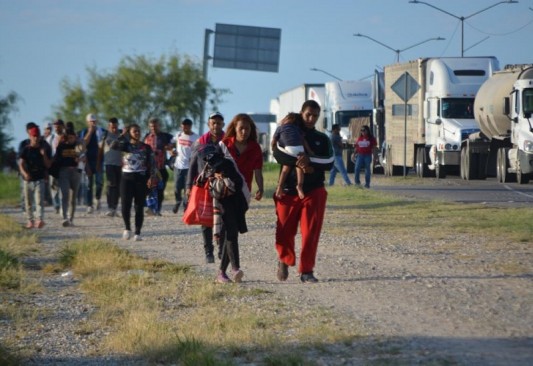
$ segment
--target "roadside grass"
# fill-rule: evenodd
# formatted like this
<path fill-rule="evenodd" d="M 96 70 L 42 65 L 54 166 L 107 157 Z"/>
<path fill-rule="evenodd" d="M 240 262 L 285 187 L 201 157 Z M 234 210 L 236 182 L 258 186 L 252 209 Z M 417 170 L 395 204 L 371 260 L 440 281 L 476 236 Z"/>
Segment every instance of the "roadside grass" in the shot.
<path fill-rule="evenodd" d="M 233 285 L 221 286 L 196 273 L 188 266 L 143 259 L 100 239 L 91 238 L 67 244 L 59 259 L 63 270 L 70 269 L 80 281 L 80 288 L 95 305 L 98 310 L 92 317 L 92 325 L 83 324 L 83 332 L 91 331 L 91 327 L 108 327 L 114 330 L 103 341 L 102 347 L 104 351 L 140 356 L 154 362 L 177 362 L 184 364 L 230 365 L 235 358 L 240 358 L 258 361 L 272 353 L 283 353 L 286 344 L 296 341 L 300 346 L 334 342 L 346 343 L 362 335 L 353 324 L 338 324 L 332 313 L 324 309 L 302 311 L 297 304 L 287 303 L 266 291 Z"/>
<path fill-rule="evenodd" d="M 36 236 L 24 233 L 21 226 L 11 218 L 4 215 L 0 215 L 0 290 L 7 290 L 15 289 L 23 292 L 33 288 L 32 284 L 27 281 L 24 271 L 20 262 L 20 258 L 29 255 L 38 251 L 38 240 Z"/>
<path fill-rule="evenodd" d="M 374 190 L 366 190 L 349 187 L 334 186 L 328 188 L 328 200 L 326 218 L 327 222 L 335 223 L 335 227 L 327 226 L 324 230 L 332 229 L 337 234 L 347 234 L 355 229 L 370 230 L 379 230 L 390 234 L 404 236 L 416 233 L 425 235 L 430 239 L 436 239 L 449 237 L 459 234 L 480 235 L 492 237 L 500 237 L 503 242 L 515 241 L 520 242 L 531 242 L 533 238 L 533 208 L 507 208 L 495 207 L 479 204 L 465 204 L 436 201 L 428 201 L 400 198 Z"/>
<path fill-rule="evenodd" d="M 69 243 L 64 246 L 56 263 L 45 266 L 42 271 L 47 275 L 71 269 L 88 299 L 97 309 L 90 319 L 78 325 L 78 334 L 87 334 L 103 328 L 109 331 L 98 349 L 99 354 L 127 354 L 157 363 L 177 363 L 185 365 L 232 365 L 239 362 L 260 362 L 266 365 L 314 365 L 315 361 L 304 355 L 306 349 L 324 349 L 332 343 L 348 345 L 364 336 L 359 325 L 345 319 L 340 324 L 331 311 L 321 308 L 312 308 L 302 311 L 301 307 L 264 290 L 233 285 L 225 286 L 215 285 L 212 280 L 197 273 L 189 266 L 141 258 L 95 237 Z M 427 239 L 429 251 L 450 251 L 458 258 L 473 258 L 477 254 L 466 251 L 468 237 L 486 237 L 486 250 L 497 253 L 529 245 L 533 239 L 533 208 L 498 208 L 481 205 L 469 205 L 399 198 L 376 191 L 336 186 L 328 188 L 328 202 L 323 234 L 349 238 L 358 230 L 394 237 L 396 241 L 408 244 L 413 234 Z M 2 297 L 14 299 L 39 290 L 27 277 L 20 259 L 37 251 L 38 237 L 25 233 L 21 226 L 6 216 L 0 215 L 0 288 L 3 292 Z M 0 319 L 10 320 L 19 330 L 3 344 L 9 350 L 16 349 L 16 340 L 32 329 L 32 324 L 49 309 L 36 309 L 17 300 L 0 307 Z M 272 207 L 272 197 L 279 169 L 276 164 L 267 164 L 264 169 L 265 195 L 263 201 L 254 203 L 260 207 Z M 530 273 L 531 263 L 509 262 L 496 256 L 491 268 L 506 274 Z M 0 348 L 0 364 L 18 363 L 18 356 Z M 10 197 L 18 197 L 18 180 L 15 176 L 11 189 Z M 3 199 L 0 193 L 0 205 L 8 205 Z"/>
<path fill-rule="evenodd" d="M 12 352 L 13 349 L 17 349 L 17 339 L 23 338 L 30 331 L 38 317 L 44 313 L 46 309 L 33 307 L 22 299 L 28 294 L 42 291 L 39 283 L 29 277 L 23 266 L 22 259 L 27 256 L 34 255 L 38 252 L 38 238 L 34 235 L 30 235 L 24 232 L 21 226 L 11 218 L 0 214 L 0 318 L 5 326 L 8 321 L 14 331 L 12 337 L 4 338 L 0 348 L 0 365 L 21 365 L 21 354 Z"/>
<path fill-rule="evenodd" d="M 20 196 L 19 179 L 17 173 L 0 173 L 0 206 L 14 206 L 20 203 Z"/>

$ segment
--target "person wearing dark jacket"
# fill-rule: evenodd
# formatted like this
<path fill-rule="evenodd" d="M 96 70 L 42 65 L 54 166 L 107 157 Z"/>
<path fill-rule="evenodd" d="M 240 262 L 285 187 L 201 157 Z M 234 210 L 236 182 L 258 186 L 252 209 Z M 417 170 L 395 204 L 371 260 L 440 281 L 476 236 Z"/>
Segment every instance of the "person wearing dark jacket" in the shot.
<path fill-rule="evenodd" d="M 123 152 L 122 179 L 121 178 L 120 188 L 122 215 L 125 227 L 122 238 L 128 241 L 131 237 L 131 222 L 130 224 L 132 202 L 135 202 L 135 224 L 134 241 L 141 241 L 141 231 L 144 219 L 144 207 L 148 188 L 151 188 L 157 185 L 157 171 L 154 164 L 153 153 L 151 147 L 141 141 L 141 136 L 140 125 L 134 124 L 125 129 L 123 133 L 112 147 Z"/>
<path fill-rule="evenodd" d="M 206 145 L 199 153 L 206 166 L 204 170 L 197 180 L 201 181 L 209 180 L 210 193 L 213 198 L 214 216 L 213 234 L 215 240 L 221 244 L 221 261 L 216 279 L 217 283 L 240 282 L 244 274 L 240 267 L 239 245 L 238 240 L 239 233 L 248 232 L 246 223 L 245 214 L 248 209 L 248 202 L 243 192 L 244 179 L 238 170 L 234 161 L 228 158 L 212 145 Z M 226 272 L 230 264 L 232 268 L 232 281 L 228 276 Z"/>
<path fill-rule="evenodd" d="M 56 148 L 54 159 L 59 168 L 58 178 L 57 179 L 60 192 L 61 202 L 62 207 L 63 227 L 72 226 L 76 208 L 78 192 L 81 178 L 81 172 L 78 167 L 80 160 L 83 160 L 84 147 L 82 142 L 78 139 L 74 130 L 67 130 L 65 134 L 61 137 Z"/>
<path fill-rule="evenodd" d="M 220 141 L 224 138 L 224 133 L 223 129 L 224 125 L 224 117 L 220 112 L 216 112 L 209 115 L 208 124 L 209 131 L 204 134 L 196 141 L 194 143 L 191 150 L 192 151 L 190 161 L 189 169 L 186 182 L 186 195 L 189 197 L 192 186 L 200 173 L 203 169 L 205 164 L 201 158 L 198 158 L 198 152 L 206 146 L 211 145 L 220 150 L 219 145 Z M 215 262 L 213 240 L 213 235 L 212 228 L 208 226 L 201 226 L 202 235 L 204 244 L 205 257 L 206 263 L 210 264 Z M 221 248 L 218 248 L 218 257 L 221 258 Z"/>
<path fill-rule="evenodd" d="M 300 261 L 298 267 L 301 281 L 305 283 L 313 283 L 318 282 L 313 273 L 320 234 L 323 222 L 327 197 L 327 192 L 325 188 L 325 171 L 330 170 L 333 165 L 334 157 L 331 142 L 327 135 L 314 129 L 320 113 L 320 106 L 314 100 L 307 100 L 302 106 L 300 113 L 304 121 L 305 139 L 313 149 L 314 157 L 312 162 L 305 154 L 295 158 L 282 152 L 274 145 L 274 156 L 279 164 L 292 166 L 293 170 L 289 174 L 282 188 L 282 197 L 274 196 L 277 219 L 275 241 L 275 245 L 279 261 L 278 266 L 277 277 L 281 282 L 288 279 L 288 267 L 296 265 L 295 242 L 295 237 L 300 224 L 301 240 Z M 300 198 L 296 189 L 297 181 L 295 165 L 304 169 L 305 177 L 303 185 L 304 197 Z"/>

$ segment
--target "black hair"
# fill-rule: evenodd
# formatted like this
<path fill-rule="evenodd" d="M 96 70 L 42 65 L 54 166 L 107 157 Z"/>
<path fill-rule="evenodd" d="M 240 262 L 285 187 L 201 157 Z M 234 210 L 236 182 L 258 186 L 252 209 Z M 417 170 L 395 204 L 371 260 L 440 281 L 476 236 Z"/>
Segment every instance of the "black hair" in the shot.
<path fill-rule="evenodd" d="M 108 122 L 110 123 L 117 124 L 118 124 L 118 119 L 115 117 L 111 117 L 113 118 L 110 118 Z"/>
<path fill-rule="evenodd" d="M 187 118 L 186 118 L 180 123 L 183 125 L 191 125 L 193 124 L 192 120 L 191 120 Z"/>
<path fill-rule="evenodd" d="M 320 105 L 314 100 L 308 100 L 304 102 L 301 108 L 302 113 L 305 109 L 309 108 L 320 111 L 321 109 Z"/>
<path fill-rule="evenodd" d="M 37 124 L 36 124 L 33 122 L 28 122 L 26 125 L 26 129 L 27 131 L 32 128 L 37 127 L 38 127 Z"/>
<path fill-rule="evenodd" d="M 364 124 L 361 128 L 362 131 L 363 129 L 367 131 L 367 134 L 368 138 L 372 138 L 373 136 L 372 132 L 369 126 L 365 125 Z"/>

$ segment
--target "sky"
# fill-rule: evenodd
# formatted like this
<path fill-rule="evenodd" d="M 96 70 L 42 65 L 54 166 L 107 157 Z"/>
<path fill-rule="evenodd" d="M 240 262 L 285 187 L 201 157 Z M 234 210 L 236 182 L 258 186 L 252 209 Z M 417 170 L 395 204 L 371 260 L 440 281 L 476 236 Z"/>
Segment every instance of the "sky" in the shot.
<path fill-rule="evenodd" d="M 0 98 L 13 91 L 22 98 L 15 113 L 11 114 L 13 146 L 25 137 L 24 125 L 31 120 L 42 126 L 58 117 L 53 115 L 53 106 L 61 104 L 60 82 L 66 78 L 86 85 L 87 67 L 95 67 L 102 72 L 113 70 L 124 56 L 143 55 L 155 58 L 175 53 L 186 55 L 201 64 L 203 58 L 205 29 L 214 30 L 217 23 L 282 29 L 279 72 L 261 72 L 208 67 L 208 80 L 216 88 L 230 89 L 231 93 L 225 95 L 219 109 L 228 121 L 238 113 L 269 113 L 270 101 L 281 93 L 304 83 L 322 83 L 333 80 L 329 74 L 344 80 L 357 80 L 373 74 L 374 70 L 396 62 L 396 53 L 378 42 L 395 49 L 409 49 L 399 53 L 401 62 L 423 57 L 457 57 L 461 55 L 461 21 L 456 18 L 464 17 L 464 56 L 497 56 L 501 67 L 507 64 L 533 63 L 533 0 L 520 0 L 515 4 L 501 4 L 484 11 L 499 0 L 428 0 L 424 1 L 455 16 L 449 15 L 423 4 L 413 4 L 405 0 L 94 0 L 0 0 Z M 429 41 L 411 48 L 415 44 L 441 36 L 444 41 Z M 209 55 L 213 55 L 214 38 L 211 38 Z M 363 37 L 354 37 L 358 32 L 372 38 L 377 42 Z M 313 67 L 326 72 L 311 71 Z"/>

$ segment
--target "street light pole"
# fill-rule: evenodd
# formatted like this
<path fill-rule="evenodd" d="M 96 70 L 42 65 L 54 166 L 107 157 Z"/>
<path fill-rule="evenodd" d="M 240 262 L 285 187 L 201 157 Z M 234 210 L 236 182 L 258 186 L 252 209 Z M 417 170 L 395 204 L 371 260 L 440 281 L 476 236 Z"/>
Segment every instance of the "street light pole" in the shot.
<path fill-rule="evenodd" d="M 417 0 L 410 0 L 409 3 L 418 4 L 423 4 L 428 6 L 455 18 L 461 21 L 461 57 L 464 57 L 464 20 L 468 19 L 474 16 L 492 8 L 500 4 L 506 3 L 510 4 L 514 3 L 518 3 L 518 1 L 514 0 L 500 1 L 490 6 L 476 12 L 467 16 L 458 16 L 435 6 L 426 2 Z"/>
<path fill-rule="evenodd" d="M 363 34 L 359 33 L 355 34 L 354 35 L 354 36 L 367 38 L 374 42 L 379 44 L 391 50 L 396 53 L 397 57 L 396 56 L 396 61 L 399 62 L 400 53 L 406 50 L 410 49 L 427 42 L 434 40 L 445 40 L 445 38 L 439 37 L 430 38 L 410 46 L 403 49 L 395 49 L 373 38 Z"/>
<path fill-rule="evenodd" d="M 334 78 L 340 81 L 341 81 L 343 80 L 334 75 L 324 70 L 316 68 L 312 68 L 309 70 L 314 71 L 316 71 L 321 72 Z"/>

